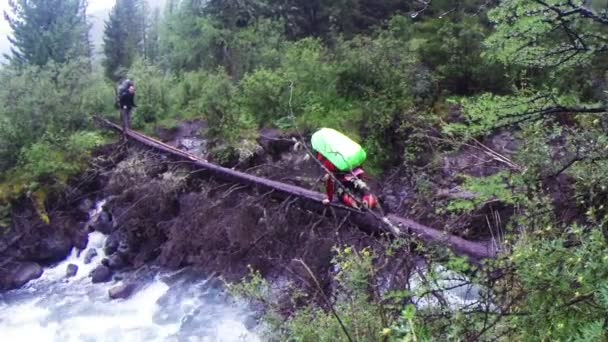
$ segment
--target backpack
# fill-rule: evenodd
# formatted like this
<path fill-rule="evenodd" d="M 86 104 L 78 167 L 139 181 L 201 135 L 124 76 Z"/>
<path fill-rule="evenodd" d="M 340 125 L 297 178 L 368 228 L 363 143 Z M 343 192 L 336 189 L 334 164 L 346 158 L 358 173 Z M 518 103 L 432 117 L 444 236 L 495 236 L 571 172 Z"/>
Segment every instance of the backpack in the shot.
<path fill-rule="evenodd" d="M 118 109 L 120 109 L 120 98 L 129 88 L 129 87 L 133 85 L 133 83 L 130 79 L 126 79 L 119 83 L 116 89 L 115 106 Z"/>
<path fill-rule="evenodd" d="M 357 143 L 338 131 L 328 128 L 323 128 L 312 135 L 311 142 L 313 149 L 322 155 L 334 165 L 340 172 L 348 172 L 352 171 L 366 160 L 366 151 Z"/>

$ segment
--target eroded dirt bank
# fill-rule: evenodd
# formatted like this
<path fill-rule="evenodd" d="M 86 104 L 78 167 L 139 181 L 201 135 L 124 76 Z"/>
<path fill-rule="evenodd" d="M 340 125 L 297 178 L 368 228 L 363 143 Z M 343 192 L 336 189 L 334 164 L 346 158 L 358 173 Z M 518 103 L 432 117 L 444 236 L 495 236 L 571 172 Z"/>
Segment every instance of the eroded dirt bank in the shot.
<path fill-rule="evenodd" d="M 241 279 L 253 268 L 269 278 L 284 279 L 306 286 L 309 276 L 295 260 L 302 259 L 326 287 L 330 284 L 333 246 L 375 247 L 382 256 L 389 241 L 382 236 L 370 236 L 328 211 L 323 215 L 300 208 L 297 197 L 278 202 L 272 195 L 238 185 L 218 182 L 201 171 L 193 170 L 182 162 L 131 143 L 109 145 L 98 151 L 91 162 L 92 169 L 73 183 L 64 195 L 49 200 L 50 224 L 44 224 L 26 197 L 15 209 L 12 229 L 3 239 L 2 258 L 5 264 L 3 288 L 19 287 L 23 282 L 36 277 L 39 266 L 64 259 L 72 247 L 85 248 L 87 231 L 95 229 L 109 235 L 105 250 L 108 257 L 104 266 L 110 271 L 135 269 L 151 263 L 170 268 L 193 266 L 208 274 L 220 275 L 230 281 Z M 465 150 L 445 157 L 442 182 L 436 182 L 428 193 L 421 193 L 410 173 L 403 168 L 396 168 L 370 182 L 383 201 L 384 208 L 399 215 L 412 217 L 440 228 L 454 219 L 436 215 L 433 201 L 463 195 L 457 191 L 457 173 L 478 164 L 477 153 L 487 161 L 486 169 L 476 168 L 474 172 L 493 172 L 502 166 L 485 153 Z M 214 161 L 263 177 L 320 191 L 322 171 L 291 138 L 273 130 L 263 130 L 257 144 L 243 145 L 241 150 L 231 151 L 232 157 Z M 208 150 L 221 151 L 222 145 L 204 140 L 204 123 L 187 123 L 172 131 L 158 131 L 160 137 L 177 147 L 212 158 Z M 499 203 L 474 215 L 459 218 L 454 232 L 467 237 L 484 239 L 491 235 L 480 219 L 494 212 Z M 405 247 L 401 254 L 386 258 L 387 284 L 398 286 L 398 278 L 405 278 L 418 259 Z M 102 213 L 92 226 L 85 225 L 88 210 L 100 199 L 107 199 Z"/>

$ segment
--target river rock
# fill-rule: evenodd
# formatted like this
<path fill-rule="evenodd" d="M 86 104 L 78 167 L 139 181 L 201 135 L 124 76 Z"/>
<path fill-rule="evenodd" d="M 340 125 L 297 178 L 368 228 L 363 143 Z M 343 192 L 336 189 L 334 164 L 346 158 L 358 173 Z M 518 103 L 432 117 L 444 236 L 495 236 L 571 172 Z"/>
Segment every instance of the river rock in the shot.
<path fill-rule="evenodd" d="M 123 268 L 127 265 L 126 264 L 123 258 L 120 254 L 116 253 L 112 255 L 107 259 L 107 266 L 112 269 L 114 270 L 118 270 Z"/>
<path fill-rule="evenodd" d="M 112 277 L 112 272 L 107 266 L 101 265 L 100 265 L 92 271 L 91 275 L 92 281 L 92 283 L 101 283 L 110 281 Z"/>
<path fill-rule="evenodd" d="M 92 248 L 88 250 L 84 258 L 84 263 L 87 264 L 91 263 L 91 262 L 98 254 L 97 250 L 94 248 Z"/>
<path fill-rule="evenodd" d="M 115 299 L 125 299 L 131 296 L 135 288 L 135 284 L 131 283 L 124 283 L 110 289 L 108 292 L 109 298 L 114 300 Z"/>
<path fill-rule="evenodd" d="M 86 231 L 82 230 L 78 230 L 72 237 L 72 242 L 74 246 L 80 250 L 85 250 L 88 244 L 88 234 Z"/>
<path fill-rule="evenodd" d="M 102 233 L 106 235 L 108 235 L 112 233 L 113 227 L 111 216 L 108 212 L 104 211 L 102 211 L 98 216 L 96 221 L 95 222 L 92 226 L 93 229 Z"/>
<path fill-rule="evenodd" d="M 31 251 L 29 260 L 44 263 L 52 263 L 64 260 L 69 254 L 73 246 L 71 238 L 63 235 L 51 235 L 39 241 L 36 247 Z"/>
<path fill-rule="evenodd" d="M 26 262 L 17 264 L 12 273 L 11 284 L 13 288 L 19 288 L 21 287 L 30 281 L 39 278 L 43 273 L 43 269 L 39 264 L 31 262 Z"/>
<path fill-rule="evenodd" d="M 78 208 L 81 212 L 86 213 L 88 214 L 91 209 L 93 209 L 94 203 L 89 199 L 84 199 L 78 206 Z"/>
<path fill-rule="evenodd" d="M 116 252 L 119 246 L 120 242 L 120 232 L 117 230 L 110 234 L 106 240 L 104 247 L 104 251 L 106 255 L 110 255 Z"/>
<path fill-rule="evenodd" d="M 70 278 L 75 276 L 77 274 L 78 270 L 78 266 L 74 264 L 69 264 L 66 269 L 66 278 Z"/>
<path fill-rule="evenodd" d="M 131 247 L 128 243 L 124 241 L 120 241 L 116 252 L 124 256 L 128 256 L 131 252 Z"/>
<path fill-rule="evenodd" d="M 279 159 L 282 153 L 289 152 L 296 142 L 289 137 L 285 136 L 281 131 L 274 129 L 270 129 L 266 128 L 261 130 L 259 136 L 258 142 L 265 152 L 269 154 L 275 161 Z"/>

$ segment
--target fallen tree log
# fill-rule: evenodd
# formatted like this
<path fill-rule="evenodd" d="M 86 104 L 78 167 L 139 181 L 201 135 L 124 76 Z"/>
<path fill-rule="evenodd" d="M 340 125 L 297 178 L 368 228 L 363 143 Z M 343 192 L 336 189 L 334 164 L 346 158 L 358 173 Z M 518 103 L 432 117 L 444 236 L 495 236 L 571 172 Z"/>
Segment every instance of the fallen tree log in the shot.
<path fill-rule="evenodd" d="M 388 215 L 384 217 L 379 217 L 373 213 L 356 210 L 339 204 L 332 204 L 331 208 L 339 215 L 346 216 L 355 224 L 367 232 L 372 233 L 388 233 L 398 236 L 411 236 L 427 244 L 445 246 L 449 248 L 457 254 L 470 257 L 473 261 L 478 262 L 484 259 L 495 257 L 498 252 L 492 243 L 470 241 L 454 235 L 418 223 L 412 220 L 394 215 Z M 302 206 L 308 209 L 318 211 L 324 211 L 328 207 L 322 204 L 323 194 L 296 186 L 283 183 L 276 181 L 254 176 L 246 173 L 215 165 L 186 152 L 130 129 L 126 135 L 136 142 L 182 159 L 188 159 L 193 166 L 206 171 L 214 177 L 224 181 L 243 184 L 266 192 L 271 191 L 275 197 L 283 198 L 294 197 L 299 199 Z M 106 119 L 96 116 L 95 118 L 108 127 L 122 133 L 122 127 L 113 123 Z"/>

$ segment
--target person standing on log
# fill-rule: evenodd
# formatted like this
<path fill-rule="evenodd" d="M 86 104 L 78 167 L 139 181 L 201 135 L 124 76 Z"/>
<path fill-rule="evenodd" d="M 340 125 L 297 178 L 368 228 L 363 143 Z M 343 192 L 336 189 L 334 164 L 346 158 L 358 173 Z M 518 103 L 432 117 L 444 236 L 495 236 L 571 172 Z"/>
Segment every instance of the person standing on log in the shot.
<path fill-rule="evenodd" d="M 128 130 L 130 129 L 131 123 L 131 117 L 133 109 L 137 107 L 135 103 L 135 91 L 136 93 L 135 84 L 131 80 L 127 79 L 121 83 L 118 89 L 118 101 L 121 115 L 123 130 L 123 138 L 126 139 Z"/>

